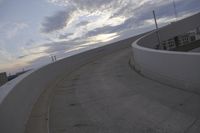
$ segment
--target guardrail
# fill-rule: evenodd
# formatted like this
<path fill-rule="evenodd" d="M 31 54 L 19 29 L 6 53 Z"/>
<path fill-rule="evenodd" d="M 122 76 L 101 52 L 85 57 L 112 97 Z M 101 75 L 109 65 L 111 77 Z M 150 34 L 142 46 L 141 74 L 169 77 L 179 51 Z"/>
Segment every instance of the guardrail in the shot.
<path fill-rule="evenodd" d="M 136 70 L 145 76 L 163 83 L 189 91 L 195 92 L 200 94 L 200 53 L 184 52 L 166 51 L 153 49 L 156 44 L 158 44 L 155 31 L 140 38 L 132 44 L 133 56 L 133 64 Z M 160 40 L 162 41 L 187 32 L 196 28 L 200 26 L 200 13 L 199 13 L 192 16 L 171 24 L 159 29 Z"/>
<path fill-rule="evenodd" d="M 85 64 L 100 57 L 116 51 L 127 47 L 131 47 L 131 43 L 137 38 L 137 36 L 128 39 L 107 45 L 94 49 L 63 59 L 56 62 L 43 67 L 37 70 L 30 72 L 19 77 L 11 82 L 9 82 L 0 88 L 0 133 L 22 133 L 25 131 L 25 127 L 31 112 L 33 106 L 36 102 L 39 97 L 44 90 L 50 88 L 51 85 L 54 84 L 63 77 L 63 75 L 67 74 L 75 70 Z"/>

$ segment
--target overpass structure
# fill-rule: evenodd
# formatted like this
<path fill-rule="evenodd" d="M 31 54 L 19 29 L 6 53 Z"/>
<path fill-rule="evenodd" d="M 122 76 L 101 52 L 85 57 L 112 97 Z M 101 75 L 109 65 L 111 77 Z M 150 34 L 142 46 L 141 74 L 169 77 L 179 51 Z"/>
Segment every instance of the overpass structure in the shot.
<path fill-rule="evenodd" d="M 185 53 L 153 50 L 151 46 L 155 44 L 155 33 L 153 32 L 146 35 L 141 35 L 81 53 L 58 61 L 31 72 L 25 74 L 1 87 L 0 90 L 0 132 L 5 133 L 100 133 L 192 133 L 200 133 L 200 96 L 199 92 L 200 60 L 200 53 Z M 173 24 L 167 26 L 159 30 L 162 39 L 166 39 L 183 32 L 187 31 L 200 24 L 200 13 Z"/>

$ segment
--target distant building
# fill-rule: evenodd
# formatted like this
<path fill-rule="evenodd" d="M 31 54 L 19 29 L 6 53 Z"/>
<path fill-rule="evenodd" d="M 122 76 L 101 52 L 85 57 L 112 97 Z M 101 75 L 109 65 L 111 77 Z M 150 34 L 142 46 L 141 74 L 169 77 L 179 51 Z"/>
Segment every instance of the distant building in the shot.
<path fill-rule="evenodd" d="M 195 39 L 196 40 L 200 40 L 200 27 L 198 27 L 194 30 L 192 30 L 189 32 L 191 36 L 192 35 Z"/>
<path fill-rule="evenodd" d="M 6 72 L 2 72 L 4 73 L 0 73 L 0 86 L 1 86 L 7 82 L 8 80 Z"/>
<path fill-rule="evenodd" d="M 199 27 L 197 28 L 196 29 L 196 35 L 195 33 L 196 40 L 200 40 L 200 27 Z"/>
<path fill-rule="evenodd" d="M 194 30 L 189 32 L 175 37 L 162 42 L 161 45 L 162 43 L 162 48 L 165 50 L 171 50 L 179 46 L 181 46 L 189 44 L 195 41 L 200 39 L 200 27 L 199 27 Z"/>
<path fill-rule="evenodd" d="M 172 49 L 176 47 L 175 42 L 175 40 L 173 39 L 168 39 L 167 41 L 163 41 L 162 43 L 163 47 L 164 50 L 168 50 Z"/>
<path fill-rule="evenodd" d="M 186 34 L 178 36 L 178 41 L 179 41 L 177 46 L 180 46 L 188 44 L 196 40 L 195 33 L 186 33 Z"/>

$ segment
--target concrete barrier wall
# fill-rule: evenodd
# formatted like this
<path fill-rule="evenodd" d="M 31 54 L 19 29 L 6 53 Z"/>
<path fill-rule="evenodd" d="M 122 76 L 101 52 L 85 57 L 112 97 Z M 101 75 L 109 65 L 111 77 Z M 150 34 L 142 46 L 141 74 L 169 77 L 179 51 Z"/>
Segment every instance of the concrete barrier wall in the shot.
<path fill-rule="evenodd" d="M 115 43 L 101 47 L 81 53 L 61 60 L 43 67 L 33 72 L 30 72 L 8 83 L 0 88 L 0 133 L 23 133 L 25 129 L 25 126 L 31 112 L 33 106 L 36 102 L 41 93 L 46 89 L 50 88 L 52 84 L 54 84 L 61 79 L 63 75 L 75 70 L 81 66 L 91 61 L 121 49 L 128 47 L 130 47 L 132 42 L 139 37 L 135 37 L 128 39 Z"/>
<path fill-rule="evenodd" d="M 155 32 L 153 32 L 149 34 L 142 37 L 136 41 L 132 44 L 133 54 L 133 60 L 135 68 L 138 71 L 142 74 L 148 77 L 163 83 L 170 85 L 187 90 L 188 91 L 192 91 L 198 93 L 200 93 L 200 53 L 181 52 L 167 51 L 151 49 L 157 44 L 157 40 Z M 161 40 L 166 40 L 177 35 L 187 32 L 196 28 L 200 26 L 200 13 L 180 21 L 176 23 L 171 24 L 160 29 L 159 32 Z"/>

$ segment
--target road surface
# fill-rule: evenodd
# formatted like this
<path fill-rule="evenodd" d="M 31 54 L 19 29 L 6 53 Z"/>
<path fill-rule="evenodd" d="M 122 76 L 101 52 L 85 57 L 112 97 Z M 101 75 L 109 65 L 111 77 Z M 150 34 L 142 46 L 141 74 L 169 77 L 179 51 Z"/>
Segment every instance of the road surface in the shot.
<path fill-rule="evenodd" d="M 83 66 L 79 69 L 68 74 L 53 87 L 51 87 L 53 93 L 49 94 L 48 91 L 43 93 L 34 108 L 30 119 L 27 126 L 26 132 L 42 132 L 47 129 L 48 129 L 50 133 L 200 133 L 200 122 L 199 118 L 200 114 L 200 95 L 195 93 L 182 90 L 182 89 L 170 87 L 144 77 L 139 74 L 132 69 L 129 64 L 129 60 L 131 56 L 131 48 L 127 48 L 99 58 L 92 62 Z M 44 100 L 45 95 L 51 98 L 50 106 L 46 107 L 48 99 Z M 41 113 L 33 113 L 43 110 L 45 112 Z M 46 102 L 40 103 L 41 99 Z M 45 118 L 46 124 L 44 121 Z"/>

